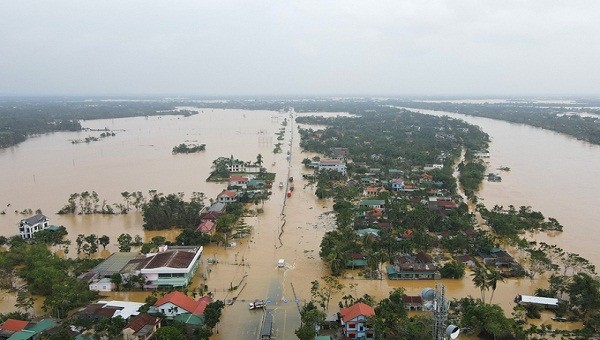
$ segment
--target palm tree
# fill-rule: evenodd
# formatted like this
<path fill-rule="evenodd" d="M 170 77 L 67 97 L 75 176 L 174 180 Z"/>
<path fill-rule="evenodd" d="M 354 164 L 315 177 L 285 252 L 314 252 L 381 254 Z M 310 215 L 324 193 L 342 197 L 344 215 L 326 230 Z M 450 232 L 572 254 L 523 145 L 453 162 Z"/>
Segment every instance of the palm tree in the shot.
<path fill-rule="evenodd" d="M 472 274 L 470 275 L 473 277 L 473 281 L 474 285 L 480 289 L 481 293 L 481 298 L 485 303 L 485 290 L 488 290 L 489 288 L 487 276 L 487 269 L 484 267 L 479 266 L 474 269 Z"/>
<path fill-rule="evenodd" d="M 490 298 L 490 305 L 492 302 L 492 298 L 493 300 L 494 293 L 497 287 L 497 282 L 500 281 L 504 282 L 504 278 L 501 274 L 496 268 L 493 268 L 487 272 L 487 278 L 486 276 L 487 281 L 487 285 L 492 288 L 492 292 Z"/>

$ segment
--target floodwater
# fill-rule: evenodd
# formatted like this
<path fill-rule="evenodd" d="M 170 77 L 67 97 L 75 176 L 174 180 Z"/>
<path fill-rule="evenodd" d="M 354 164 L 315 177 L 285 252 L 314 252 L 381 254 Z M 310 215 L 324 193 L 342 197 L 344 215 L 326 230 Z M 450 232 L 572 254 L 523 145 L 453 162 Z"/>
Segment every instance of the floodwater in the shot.
<path fill-rule="evenodd" d="M 571 137 L 554 132 L 520 124 L 515 124 L 486 118 L 474 117 L 446 112 L 423 110 L 413 110 L 439 116 L 444 115 L 465 120 L 468 123 L 480 126 L 491 138 L 488 171 L 500 174 L 502 182 L 484 182 L 478 194 L 484 204 L 490 208 L 496 205 L 530 206 L 535 210 L 541 211 L 546 217 L 555 217 L 564 227 L 563 233 L 538 233 L 528 236 L 537 241 L 557 245 L 567 251 L 579 254 L 600 267 L 600 250 L 594 237 L 589 237 L 600 230 L 600 213 L 597 202 L 600 186 L 597 176 L 600 172 L 600 146 L 581 141 Z M 511 171 L 505 172 L 496 170 L 500 167 L 509 167 Z"/>
<path fill-rule="evenodd" d="M 257 339 L 263 312 L 248 310 L 247 302 L 256 299 L 266 300 L 274 316 L 273 334 L 280 339 L 295 339 L 294 331 L 299 325 L 298 304 L 310 299 L 310 282 L 330 273 L 318 256 L 320 240 L 325 232 L 335 227 L 331 200 L 317 200 L 313 189 L 302 177 L 302 160 L 316 154 L 301 152 L 296 124 L 288 124 L 280 155 L 272 153 L 278 131 L 286 114 L 261 111 L 199 109 L 200 113 L 190 117 L 168 116 L 86 121 L 83 126 L 96 129 L 107 127 L 116 131 L 118 135 L 88 144 L 72 144 L 67 140 L 83 138 L 100 132 L 66 132 L 38 136 L 10 149 L 0 150 L 0 210 L 6 210 L 6 215 L 0 215 L 0 235 L 16 235 L 18 221 L 28 216 L 13 213 L 28 208 L 42 210 L 54 224 L 65 225 L 73 243 L 78 234 L 108 235 L 112 242 L 107 251 L 116 251 L 116 238 L 122 233 L 138 234 L 146 240 L 159 234 L 173 240 L 178 231 L 143 231 L 141 214 L 134 212 L 125 215 L 105 216 L 56 215 L 71 193 L 94 190 L 110 203 L 122 202 L 121 192 L 157 190 L 166 193 L 203 191 L 208 198 L 214 198 L 227 184 L 206 182 L 212 161 L 218 157 L 234 155 L 238 159 L 253 161 L 260 152 L 268 170 L 276 173 L 275 183 L 284 182 L 292 175 L 295 187 L 291 198 L 286 199 L 286 190 L 274 186 L 271 199 L 254 208 L 262 208 L 264 213 L 244 219 L 254 230 L 249 238 L 241 240 L 232 248 L 205 246 L 202 264 L 190 288 L 194 289 L 205 283 L 218 299 L 237 300 L 225 309 L 216 339 Z M 590 239 L 583 237 L 595 221 L 579 222 L 580 214 L 594 217 L 593 198 L 585 186 L 599 186 L 591 175 L 598 172 L 599 148 L 547 131 L 483 119 L 482 128 L 493 137 L 491 167 L 511 166 L 512 172 L 502 173 L 503 183 L 484 183 L 481 194 L 487 204 L 530 205 L 557 219 L 566 226 L 563 235 L 552 237 L 538 234 L 538 239 L 556 243 L 568 250 L 578 252 L 598 264 L 599 257 Z M 347 287 L 330 301 L 330 312 L 335 312 L 341 296 L 346 293 L 358 297 L 368 293 L 380 300 L 394 288 L 402 287 L 411 295 L 418 295 L 423 288 L 436 286 L 434 281 L 363 280 L 358 271 L 350 271 L 341 281 Z M 536 288 L 545 286 L 545 280 L 512 279 L 499 284 L 493 302 L 498 303 L 510 314 L 516 294 L 531 294 Z M 481 295 L 468 276 L 463 280 L 443 280 L 449 299 Z M 171 155 L 171 147 L 186 141 L 206 144 L 206 152 L 188 155 Z M 112 298 L 143 302 L 147 292 L 115 292 L 108 295 Z M 5 293 L 0 300 L 0 312 L 13 311 L 14 295 Z M 559 155 L 570 154 L 569 162 L 560 158 L 556 163 L 546 154 L 547 149 Z M 285 268 L 277 268 L 278 259 L 285 259 Z M 566 322 L 553 327 L 576 327 Z M 207 264 L 207 258 L 215 258 L 218 264 Z M 565 204 L 561 199 L 563 191 L 569 201 Z M 561 204 L 545 206 L 559 199 Z M 571 167 L 579 168 L 572 176 Z M 291 162 L 286 161 L 289 150 Z M 72 248 L 68 256 L 75 256 Z"/>

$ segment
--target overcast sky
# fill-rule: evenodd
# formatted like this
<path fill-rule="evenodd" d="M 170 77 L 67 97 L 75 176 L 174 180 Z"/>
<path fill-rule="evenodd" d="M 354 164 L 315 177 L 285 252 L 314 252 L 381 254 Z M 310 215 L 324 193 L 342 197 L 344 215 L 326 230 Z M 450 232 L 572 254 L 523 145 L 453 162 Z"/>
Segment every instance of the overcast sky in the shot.
<path fill-rule="evenodd" d="M 0 95 L 100 94 L 104 95 L 390 95 L 600 95 L 600 1 L 503 0 L 393 1 L 262 1 L 254 0 L 232 1 L 148 1 L 106 0 L 98 1 L 0 0 Z"/>

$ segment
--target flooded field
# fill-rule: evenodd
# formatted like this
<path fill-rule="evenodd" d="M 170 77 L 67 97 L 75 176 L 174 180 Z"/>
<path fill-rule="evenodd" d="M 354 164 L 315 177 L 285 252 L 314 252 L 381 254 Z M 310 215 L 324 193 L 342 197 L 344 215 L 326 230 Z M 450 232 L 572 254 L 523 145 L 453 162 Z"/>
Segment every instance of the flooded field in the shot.
<path fill-rule="evenodd" d="M 190 288 L 206 284 L 218 299 L 238 299 L 225 309 L 216 339 L 256 339 L 260 330 L 261 311 L 249 311 L 247 301 L 264 298 L 274 314 L 274 334 L 279 339 L 295 339 L 294 330 L 300 325 L 297 304 L 310 299 L 310 282 L 330 273 L 318 257 L 320 241 L 325 232 L 334 228 L 331 200 L 317 200 L 313 189 L 302 177 L 302 159 L 315 155 L 301 152 L 296 124 L 288 124 L 280 155 L 272 153 L 277 133 L 286 114 L 262 111 L 222 110 L 200 109 L 199 114 L 190 117 L 166 116 L 87 121 L 82 123 L 86 128 L 115 130 L 117 136 L 86 144 L 70 144 L 69 139 L 80 139 L 100 132 L 54 133 L 33 138 L 10 149 L 0 150 L 0 209 L 7 213 L 0 216 L 0 234 L 6 236 L 17 234 L 17 221 L 28 216 L 13 213 L 25 209 L 40 209 L 50 218 L 51 223 L 65 226 L 73 243 L 78 234 L 107 235 L 112 239 L 108 251 L 116 251 L 116 238 L 122 233 L 138 234 L 147 240 L 159 234 L 173 240 L 178 231 L 143 231 L 140 213 L 112 216 L 90 215 L 56 215 L 71 193 L 94 190 L 110 203 L 122 203 L 121 192 L 157 190 L 165 194 L 177 192 L 203 192 L 212 199 L 227 185 L 223 183 L 206 183 L 212 161 L 218 157 L 234 155 L 238 159 L 252 161 L 261 153 L 268 171 L 276 173 L 275 183 L 286 182 L 291 175 L 294 179 L 295 189 L 291 198 L 286 199 L 286 190 L 274 186 L 271 199 L 259 206 L 264 213 L 244 219 L 254 230 L 249 238 L 241 240 L 232 249 L 208 245 L 203 251 L 203 262 Z M 558 244 L 567 250 L 577 252 L 599 264 L 600 254 L 588 232 L 596 228 L 599 215 L 592 205 L 600 182 L 590 179 L 600 171 L 600 148 L 552 132 L 480 118 L 464 117 L 468 122 L 479 125 L 492 136 L 490 167 L 509 166 L 512 171 L 502 174 L 502 183 L 484 183 L 480 194 L 487 205 L 500 204 L 528 205 L 558 219 L 565 227 L 565 232 L 557 236 L 535 235 L 536 239 Z M 356 270 L 341 280 L 348 288 L 344 291 L 357 297 L 367 293 L 378 299 L 385 297 L 394 287 L 404 287 L 409 295 L 417 295 L 423 288 L 436 286 L 434 281 L 363 280 Z M 516 294 L 531 294 L 535 289 L 544 285 L 545 280 L 512 279 L 498 285 L 493 302 L 498 303 L 510 314 Z M 480 294 L 468 275 L 464 280 L 443 280 L 450 299 L 470 295 L 477 298 Z M 173 146 L 187 141 L 206 144 L 206 151 L 188 155 L 171 155 Z M 109 297 L 142 302 L 147 294 L 142 292 L 114 292 Z M 3 294 L 0 309 L 3 313 L 13 309 L 14 295 Z M 336 311 L 341 295 L 332 299 L 330 311 Z M 278 259 L 285 259 L 285 268 L 277 268 Z M 207 258 L 215 259 L 217 264 L 207 264 Z M 288 150 L 291 160 L 286 160 Z"/>

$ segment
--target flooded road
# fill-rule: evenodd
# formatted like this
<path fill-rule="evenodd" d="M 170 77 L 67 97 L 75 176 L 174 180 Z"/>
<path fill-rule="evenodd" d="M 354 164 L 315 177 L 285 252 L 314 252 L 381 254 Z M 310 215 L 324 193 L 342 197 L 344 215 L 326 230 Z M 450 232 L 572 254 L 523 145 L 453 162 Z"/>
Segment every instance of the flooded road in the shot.
<path fill-rule="evenodd" d="M 301 164 L 302 159 L 316 155 L 300 150 L 296 123 L 287 125 L 281 153 L 273 154 L 275 135 L 287 114 L 263 111 L 222 110 L 200 109 L 200 114 L 189 117 L 165 116 L 86 121 L 84 127 L 99 129 L 107 127 L 116 131 L 118 135 L 88 144 L 70 144 L 69 139 L 80 139 L 100 132 L 54 133 L 33 138 L 10 149 L 0 150 L 0 209 L 7 213 L 0 216 L 0 235 L 16 235 L 18 220 L 29 216 L 13 213 L 27 208 L 40 209 L 50 218 L 52 224 L 65 225 L 73 243 L 78 234 L 107 235 L 112 239 L 108 251 L 116 251 L 116 238 L 122 233 L 139 234 L 147 240 L 159 234 L 173 240 L 179 231 L 143 231 L 141 214 L 134 212 L 124 215 L 56 215 L 71 193 L 94 190 L 110 203 L 123 203 L 121 192 L 157 190 L 166 194 L 177 192 L 203 192 L 212 199 L 225 187 L 226 183 L 207 183 L 211 162 L 218 157 L 234 155 L 238 159 L 252 161 L 261 153 L 268 171 L 276 173 L 275 183 L 284 182 L 292 175 L 295 187 L 291 198 L 285 200 L 286 190 L 274 186 L 271 199 L 251 208 L 263 208 L 263 213 L 244 219 L 254 229 L 250 238 L 241 240 L 232 248 L 205 246 L 202 264 L 190 288 L 206 284 L 217 299 L 231 300 L 235 297 L 237 301 L 225 308 L 216 339 L 256 339 L 260 331 L 262 312 L 248 310 L 248 302 L 257 299 L 266 300 L 274 316 L 273 334 L 279 339 L 295 339 L 294 331 L 300 322 L 296 300 L 300 303 L 310 299 L 310 282 L 330 273 L 318 256 L 321 237 L 335 226 L 331 200 L 317 200 L 313 188 L 301 176 L 308 171 Z M 598 264 L 600 255 L 588 232 L 597 228 L 598 212 L 593 206 L 600 183 L 592 176 L 600 172 L 600 148 L 544 130 L 480 118 L 463 117 L 470 123 L 479 125 L 492 137 L 490 167 L 509 166 L 511 171 L 502 173 L 503 183 L 484 183 L 480 194 L 486 205 L 500 204 L 529 205 L 549 216 L 556 217 L 565 227 L 565 232 L 557 236 L 536 235 L 536 239 L 557 244 L 567 250 L 577 252 Z M 368 294 L 378 299 L 386 297 L 392 288 L 403 287 L 409 295 L 418 295 L 423 288 L 436 286 L 434 281 L 363 280 L 357 271 L 351 271 L 341 281 L 348 287 L 330 302 L 330 312 L 335 312 L 343 293 L 357 297 Z M 501 305 L 509 315 L 514 305 L 513 298 L 518 294 L 531 294 L 536 288 L 545 286 L 545 279 L 511 279 L 498 285 L 493 302 Z M 468 275 L 462 280 L 443 280 L 450 299 L 468 296 L 479 297 L 480 293 Z M 171 148 L 186 141 L 206 144 L 206 151 L 188 155 L 171 155 Z M 147 292 L 116 292 L 109 295 L 116 299 L 143 301 Z M 3 293 L 0 308 L 2 312 L 13 310 L 14 296 Z M 285 259 L 285 268 L 277 268 L 278 259 Z M 218 263 L 208 265 L 207 258 L 214 258 Z"/>

